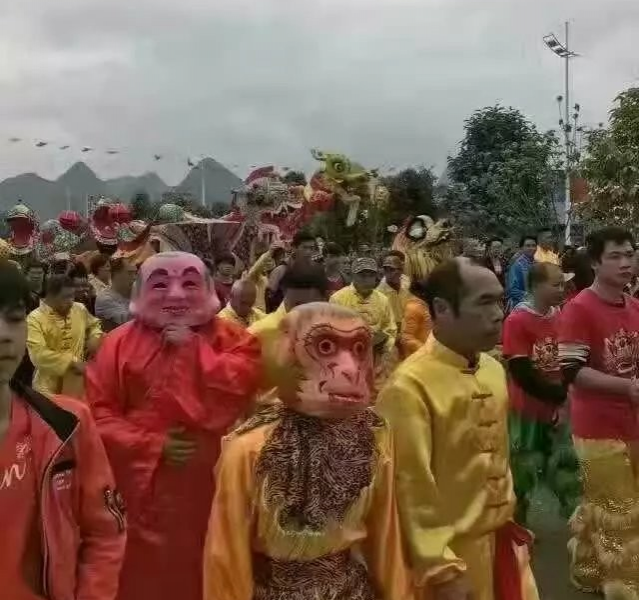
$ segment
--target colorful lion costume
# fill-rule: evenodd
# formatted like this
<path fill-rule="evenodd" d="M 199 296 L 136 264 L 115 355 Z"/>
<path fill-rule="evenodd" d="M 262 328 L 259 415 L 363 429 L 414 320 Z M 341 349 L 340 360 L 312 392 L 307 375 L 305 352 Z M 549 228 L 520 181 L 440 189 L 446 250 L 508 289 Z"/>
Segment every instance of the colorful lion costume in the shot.
<path fill-rule="evenodd" d="M 426 215 L 420 215 L 409 219 L 397 234 L 392 248 L 401 251 L 406 255 L 405 274 L 412 279 L 425 279 L 437 265 L 455 255 L 455 243 L 452 225 L 448 219 L 440 219 L 436 221 Z"/>

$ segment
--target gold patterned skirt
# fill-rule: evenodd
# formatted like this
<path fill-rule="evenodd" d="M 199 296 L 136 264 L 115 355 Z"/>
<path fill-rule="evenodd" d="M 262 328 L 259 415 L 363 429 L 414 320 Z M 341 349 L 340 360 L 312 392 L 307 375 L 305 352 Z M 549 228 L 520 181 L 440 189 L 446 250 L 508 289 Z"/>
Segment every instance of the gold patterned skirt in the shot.
<path fill-rule="evenodd" d="M 574 445 L 581 469 L 584 492 L 582 501 L 569 522 L 573 536 L 568 545 L 571 556 L 571 578 L 575 585 L 583 591 L 602 592 L 607 600 L 639 600 L 639 453 L 636 446 L 619 440 L 589 440 L 574 437 Z"/>
<path fill-rule="evenodd" d="M 254 555 L 254 564 L 255 590 L 253 600 L 378 600 L 370 582 L 366 568 L 353 557 L 349 550 L 336 554 L 323 556 L 310 561 L 284 561 L 274 560 L 263 555 Z"/>

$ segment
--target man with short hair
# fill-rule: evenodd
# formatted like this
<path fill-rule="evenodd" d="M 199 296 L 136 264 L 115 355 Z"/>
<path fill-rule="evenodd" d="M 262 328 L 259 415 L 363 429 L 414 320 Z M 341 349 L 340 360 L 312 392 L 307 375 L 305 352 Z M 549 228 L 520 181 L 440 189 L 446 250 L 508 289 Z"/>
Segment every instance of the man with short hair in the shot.
<path fill-rule="evenodd" d="M 116 600 L 120 568 L 123 560 L 126 540 L 123 505 L 117 492 L 107 457 L 88 409 L 84 404 L 62 396 L 47 397 L 15 381 L 14 374 L 25 352 L 27 336 L 26 311 L 30 290 L 24 276 L 11 265 L 1 264 L 0 269 L 0 436 L 0 530 L 2 534 L 0 552 L 0 596 L 7 600 L 37 600 L 84 599 Z"/>
<path fill-rule="evenodd" d="M 235 280 L 235 272 L 236 264 L 235 257 L 230 253 L 225 253 L 218 257 L 215 262 L 215 266 L 214 287 L 222 307 L 227 305 L 230 295 L 232 286 Z"/>
<path fill-rule="evenodd" d="M 500 363 L 486 354 L 498 343 L 501 334 L 503 289 L 492 272 L 460 257 L 437 265 L 428 278 L 425 293 L 433 324 L 432 334 L 424 345 L 402 363 L 380 395 L 377 407 L 393 429 L 396 458 L 396 486 L 401 524 L 414 577 L 425 597 L 435 600 L 467 600 L 538 599 L 535 583 L 528 564 L 528 547 L 532 541 L 529 533 L 512 522 L 515 498 L 509 464 L 507 421 L 508 415 L 508 395 L 504 371 Z"/>
<path fill-rule="evenodd" d="M 281 305 L 284 294 L 284 290 L 281 284 L 287 266 L 298 262 L 307 264 L 311 262 L 317 250 L 316 239 L 309 231 L 301 230 L 296 233 L 293 238 L 291 244 L 292 249 L 290 258 L 287 262 L 283 260 L 274 268 L 269 277 L 266 293 L 266 302 L 267 312 L 273 312 Z"/>
<path fill-rule="evenodd" d="M 554 250 L 554 244 L 553 233 L 550 228 L 540 228 L 537 233 L 537 243 L 538 245 L 533 259 L 537 262 L 547 262 L 559 266 L 560 262 L 559 255 Z"/>
<path fill-rule="evenodd" d="M 513 261 L 508 271 L 506 289 L 507 311 L 511 310 L 525 299 L 526 293 L 526 285 L 528 273 L 535 259 L 534 259 L 537 248 L 537 241 L 535 237 L 530 235 L 523 235 L 520 241 L 518 256 Z"/>
<path fill-rule="evenodd" d="M 111 284 L 98 294 L 95 303 L 95 315 L 101 322 L 103 331 L 108 332 L 131 319 L 129 308 L 132 288 L 138 272 L 136 266 L 123 258 L 117 258 L 110 261 Z"/>
<path fill-rule="evenodd" d="M 329 287 L 329 293 L 333 293 L 343 288 L 349 283 L 341 268 L 341 259 L 344 254 L 341 247 L 337 244 L 333 242 L 329 242 L 324 247 L 323 251 L 324 267 L 328 281 Z"/>
<path fill-rule="evenodd" d="M 384 276 L 377 289 L 384 294 L 390 304 L 397 327 L 398 331 L 400 331 L 407 303 L 410 297 L 410 279 L 403 274 L 405 263 L 405 256 L 403 252 L 396 250 L 392 250 L 385 255 L 382 265 Z"/>
<path fill-rule="evenodd" d="M 631 279 L 634 259 L 634 240 L 629 231 L 616 227 L 607 227 L 588 235 L 587 248 L 595 273 L 595 281 L 564 306 L 559 322 L 559 356 L 565 383 L 570 386 L 571 423 L 575 449 L 582 473 L 584 492 L 581 504 L 570 521 L 574 536 L 569 545 L 571 553 L 571 580 L 581 589 L 603 593 L 606 599 L 639 597 L 639 382 L 639 301 L 623 293 Z"/>
<path fill-rule="evenodd" d="M 27 346 L 30 358 L 35 368 L 33 385 L 36 390 L 45 394 L 57 394 L 62 393 L 80 398 L 83 392 L 83 381 L 86 358 L 97 351 L 102 337 L 99 320 L 91 315 L 83 304 L 75 302 L 76 286 L 70 277 L 63 275 L 53 275 L 47 279 L 44 299 L 38 308 L 27 316 L 28 330 Z"/>
<path fill-rule="evenodd" d="M 235 323 L 244 328 L 252 325 L 266 316 L 263 312 L 254 306 L 256 301 L 257 291 L 256 284 L 252 281 L 247 279 L 243 279 L 235 282 L 232 287 L 229 302 L 218 314 L 221 319 L 225 319 Z"/>
<path fill-rule="evenodd" d="M 297 306 L 308 303 L 327 301 L 327 280 L 322 266 L 309 262 L 300 261 L 294 263 L 287 267 L 281 282 L 281 286 L 284 291 L 284 298 L 278 309 L 249 327 L 248 331 L 257 337 L 260 342 L 262 353 L 262 381 L 260 387 L 262 391 L 271 391 L 282 378 L 278 351 L 280 340 L 280 325 L 287 313 Z"/>

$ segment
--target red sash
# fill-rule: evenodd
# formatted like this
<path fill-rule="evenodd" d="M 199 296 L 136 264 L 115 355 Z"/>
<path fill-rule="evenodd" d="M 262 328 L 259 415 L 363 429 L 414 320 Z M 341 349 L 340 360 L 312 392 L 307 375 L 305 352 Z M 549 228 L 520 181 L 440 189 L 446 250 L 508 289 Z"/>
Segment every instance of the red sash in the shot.
<path fill-rule="evenodd" d="M 532 547 L 533 537 L 529 531 L 510 520 L 496 531 L 495 538 L 494 587 L 495 600 L 522 600 L 522 587 L 520 567 L 517 555 L 515 551 L 516 546 L 525 546 Z"/>

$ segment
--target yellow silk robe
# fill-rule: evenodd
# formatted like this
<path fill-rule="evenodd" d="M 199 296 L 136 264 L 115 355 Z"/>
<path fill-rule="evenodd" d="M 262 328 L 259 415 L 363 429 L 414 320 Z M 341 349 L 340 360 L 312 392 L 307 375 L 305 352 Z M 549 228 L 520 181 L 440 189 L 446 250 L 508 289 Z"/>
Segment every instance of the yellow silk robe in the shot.
<path fill-rule="evenodd" d="M 277 359 L 280 343 L 280 325 L 287 313 L 286 309 L 283 302 L 276 311 L 267 315 L 262 319 L 258 321 L 248 328 L 248 331 L 258 338 L 261 346 L 262 360 L 262 370 L 260 388 L 263 392 L 273 389 L 282 378 L 285 369 L 279 368 Z"/>
<path fill-rule="evenodd" d="M 369 575 L 379 594 L 379 600 L 412 600 L 413 590 L 403 556 L 393 481 L 393 452 L 388 427 L 383 427 L 376 431 L 377 451 L 377 464 L 371 485 L 365 489 L 349 510 L 344 521 L 319 532 L 299 532 L 283 531 L 278 522 L 279 512 L 269 510 L 265 496 L 266 490 L 256 482 L 255 471 L 260 452 L 278 423 L 274 422 L 240 434 L 233 434 L 225 439 L 216 472 L 216 493 L 212 509 L 204 555 L 204 600 L 252 600 L 254 591 L 253 558 L 255 553 L 280 561 L 309 561 L 351 549 L 355 554 L 363 557 L 368 568 Z"/>
<path fill-rule="evenodd" d="M 87 347 L 97 343 L 102 334 L 99 320 L 89 313 L 82 303 L 74 303 L 68 315 L 63 317 L 49 307 L 45 302 L 41 302 L 40 306 L 29 314 L 27 318 L 28 333 L 27 346 L 30 358 L 35 368 L 33 388 L 45 394 L 66 394 L 76 397 L 83 397 L 83 377 L 70 370 L 71 364 L 76 361 L 84 361 L 86 357 Z"/>
<path fill-rule="evenodd" d="M 488 355 L 482 354 L 476 369 L 469 368 L 467 361 L 441 344 L 431 334 L 425 345 L 401 364 L 378 398 L 377 410 L 388 420 L 395 438 L 397 496 L 401 523 L 411 565 L 425 598 L 430 598 L 433 586 L 466 571 L 474 592 L 473 600 L 495 600 L 493 590 L 494 532 L 512 518 L 515 501 L 509 465 L 509 449 L 507 429 L 508 398 L 505 375 L 502 366 Z M 537 592 L 525 549 L 518 552 L 521 568 L 523 600 L 538 600 Z"/>
<path fill-rule="evenodd" d="M 256 308 L 253 308 L 250 313 L 247 320 L 242 319 L 228 303 L 217 315 L 221 318 L 230 321 L 245 328 L 254 324 L 266 316 L 264 312 Z"/>
<path fill-rule="evenodd" d="M 391 352 L 395 345 L 397 333 L 397 324 L 392 312 L 390 304 L 384 294 L 375 288 L 367 298 L 361 297 L 352 284 L 335 292 L 330 298 L 330 302 L 349 308 L 357 312 L 374 331 L 381 331 L 387 335 L 387 340 L 385 346 L 387 354 Z"/>

